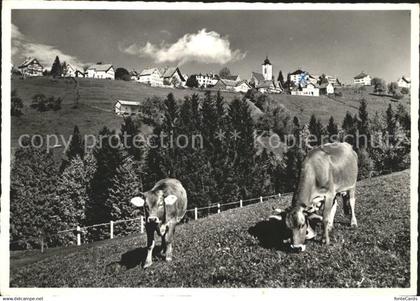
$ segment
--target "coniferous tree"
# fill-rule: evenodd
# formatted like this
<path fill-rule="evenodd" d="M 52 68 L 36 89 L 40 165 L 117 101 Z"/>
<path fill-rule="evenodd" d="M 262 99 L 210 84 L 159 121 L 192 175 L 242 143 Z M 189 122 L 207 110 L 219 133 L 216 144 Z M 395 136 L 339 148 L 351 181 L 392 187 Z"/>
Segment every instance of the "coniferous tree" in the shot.
<path fill-rule="evenodd" d="M 88 154 L 84 161 L 77 155 L 71 159 L 67 167 L 65 168 L 58 181 L 57 194 L 57 198 L 59 201 L 65 214 L 61 217 L 65 224 L 65 228 L 56 230 L 63 230 L 86 225 L 86 206 L 89 201 L 89 197 L 88 190 L 94 173 L 96 169 L 96 163 L 93 159 L 91 154 Z M 74 244 L 74 234 L 70 232 L 66 232 L 58 237 L 62 245 Z"/>
<path fill-rule="evenodd" d="M 328 123 L 327 127 L 326 131 L 327 130 L 328 137 L 330 142 L 333 142 L 337 141 L 338 129 L 338 125 L 336 124 L 334 119 L 333 116 L 331 116 Z"/>
<path fill-rule="evenodd" d="M 62 66 L 61 64 L 58 56 L 56 56 L 56 57 L 51 68 L 51 75 L 54 77 L 60 77 L 62 74 Z"/>
<path fill-rule="evenodd" d="M 355 144 L 355 139 L 357 128 L 357 119 L 356 121 L 350 113 L 351 112 L 347 112 L 343 120 L 342 126 L 343 132 L 344 138 L 343 136 L 343 141 L 353 145 Z"/>
<path fill-rule="evenodd" d="M 57 239 L 53 235 L 59 229 L 64 227 L 62 206 L 61 208 L 56 196 L 57 180 L 57 168 L 53 159 L 52 153 L 43 148 L 36 148 L 27 141 L 22 142 L 26 146 L 16 150 L 11 169 L 10 208 L 10 237 L 12 249 L 40 248 L 41 237 L 44 237 L 44 243 L 51 246 L 55 245 Z M 34 145 L 38 145 L 37 141 Z"/>
<path fill-rule="evenodd" d="M 141 189 L 140 181 L 136 174 L 134 162 L 131 157 L 126 157 L 121 165 L 116 170 L 116 172 L 110 183 L 109 192 L 109 196 L 105 204 L 105 206 L 110 215 L 110 219 L 114 221 L 117 220 L 131 219 L 139 216 L 139 212 L 133 209 L 133 207 L 130 202 L 131 198 L 138 196 Z M 115 227 L 114 234 L 117 235 L 125 235 L 133 232 L 138 229 L 138 222 L 130 221 L 131 222 L 120 223 Z"/>
<path fill-rule="evenodd" d="M 316 146 L 321 145 L 322 141 L 323 132 L 323 128 L 321 123 L 320 120 L 317 120 L 314 114 L 312 114 L 309 122 L 308 128 L 311 134 L 314 138 L 315 139 L 311 139 L 310 144 L 312 146 Z"/>
<path fill-rule="evenodd" d="M 110 131 L 106 126 L 99 133 L 96 146 L 93 151 L 94 156 L 97 164 L 97 168 L 93 176 L 89 190 L 89 201 L 86 205 L 86 220 L 89 225 L 107 222 L 109 221 L 111 217 L 108 208 L 104 205 L 109 196 L 109 190 L 112 180 L 127 154 L 121 151 L 120 146 L 120 140 L 114 131 Z M 105 230 L 102 228 L 93 228 L 88 234 L 89 239 L 102 239 L 107 235 Z"/>
<path fill-rule="evenodd" d="M 370 131 L 369 118 L 367 108 L 367 103 L 365 99 L 362 99 L 360 105 L 358 113 L 358 117 L 357 128 L 359 136 L 358 147 L 359 148 L 364 148 L 369 147 L 370 143 Z"/>
<path fill-rule="evenodd" d="M 61 167 L 60 168 L 60 172 L 64 171 L 65 168 L 69 165 L 71 160 L 78 156 L 79 156 L 82 161 L 84 157 L 84 141 L 80 133 L 78 126 L 75 126 L 70 141 L 68 148 L 65 154 L 66 158 L 62 159 Z"/>

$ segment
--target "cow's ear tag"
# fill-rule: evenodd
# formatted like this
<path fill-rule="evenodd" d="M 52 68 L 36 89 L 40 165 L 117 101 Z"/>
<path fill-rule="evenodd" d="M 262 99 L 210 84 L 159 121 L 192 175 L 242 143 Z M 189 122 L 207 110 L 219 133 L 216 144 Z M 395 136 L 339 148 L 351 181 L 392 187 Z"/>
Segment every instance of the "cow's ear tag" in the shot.
<path fill-rule="evenodd" d="M 144 199 L 140 197 L 135 197 L 131 199 L 131 203 L 135 206 L 139 207 L 143 207 L 144 205 Z"/>
<path fill-rule="evenodd" d="M 177 198 L 175 195 L 168 195 L 164 200 L 165 204 L 168 205 L 172 205 L 176 202 Z"/>

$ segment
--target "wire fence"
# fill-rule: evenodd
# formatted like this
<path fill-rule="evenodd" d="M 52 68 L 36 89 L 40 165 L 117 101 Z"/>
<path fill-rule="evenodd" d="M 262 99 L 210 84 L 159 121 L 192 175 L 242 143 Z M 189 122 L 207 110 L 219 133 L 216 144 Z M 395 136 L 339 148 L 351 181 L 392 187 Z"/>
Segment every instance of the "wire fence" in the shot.
<path fill-rule="evenodd" d="M 217 203 L 207 206 L 190 208 L 185 211 L 188 221 L 190 216 L 193 221 L 209 215 L 221 213 L 219 212 L 235 208 L 240 208 L 253 203 L 261 203 L 265 200 L 276 199 L 280 200 L 284 197 L 292 196 L 293 192 L 289 192 L 285 193 L 281 193 L 264 196 L 261 196 L 248 199 L 240 199 L 239 201 L 235 201 L 224 203 Z M 140 222 L 140 233 L 144 235 L 145 225 L 145 216 L 139 216 L 139 217 L 128 219 L 112 221 L 91 225 L 81 227 L 81 226 L 63 230 L 47 235 L 50 239 L 54 236 L 59 236 L 65 234 L 74 234 L 74 239 L 73 246 L 75 243 L 78 247 L 83 244 L 83 241 L 90 242 L 87 238 L 89 230 L 94 228 L 107 227 L 109 230 L 108 235 L 98 240 L 108 239 L 112 239 L 117 236 L 115 235 L 116 225 L 120 224 L 124 224 L 132 222 Z M 30 237 L 28 240 L 37 241 L 39 242 L 39 247 L 43 253 L 43 251 L 46 244 L 46 237 L 43 235 Z M 392 173 L 393 169 L 387 169 L 380 172 L 376 171 L 370 171 L 368 177 L 369 181 L 372 178 Z M 8 243 L 11 245 L 20 242 L 25 242 L 25 240 L 15 240 Z M 206 210 L 207 214 L 199 214 L 199 213 Z M 225 210 L 222 210 L 227 207 L 230 207 Z"/>

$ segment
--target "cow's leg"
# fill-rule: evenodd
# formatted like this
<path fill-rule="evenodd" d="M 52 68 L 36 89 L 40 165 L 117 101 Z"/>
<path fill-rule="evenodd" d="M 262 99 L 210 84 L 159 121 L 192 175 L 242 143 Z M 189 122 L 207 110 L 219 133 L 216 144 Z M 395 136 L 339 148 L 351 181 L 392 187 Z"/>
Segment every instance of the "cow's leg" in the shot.
<path fill-rule="evenodd" d="M 327 245 L 331 244 L 330 243 L 329 232 L 331 230 L 333 223 L 336 207 L 336 202 L 334 202 L 335 194 L 336 193 L 328 193 L 326 196 L 324 204 L 323 219 L 323 231 L 324 229 L 323 238 L 323 242 Z"/>
<path fill-rule="evenodd" d="M 163 256 L 164 256 L 167 248 L 166 237 L 167 233 L 166 232 L 163 236 L 162 234 L 161 250 L 160 254 Z"/>
<path fill-rule="evenodd" d="M 150 224 L 146 223 L 147 243 L 147 256 L 144 264 L 144 268 L 146 268 L 152 265 L 152 255 L 155 244 L 154 238 L 155 226 Z"/>
<path fill-rule="evenodd" d="M 172 247 L 174 234 L 176 223 L 170 223 L 168 226 L 168 230 L 166 234 L 166 249 L 165 260 L 168 261 L 172 261 Z"/>
<path fill-rule="evenodd" d="M 346 194 L 342 196 L 343 206 L 343 210 L 345 215 L 347 216 L 350 214 L 349 201 L 349 197 L 350 195 L 349 191 L 346 191 Z"/>
<path fill-rule="evenodd" d="M 355 194 L 355 188 L 353 188 L 349 190 L 349 200 L 351 211 L 351 227 L 357 227 L 357 220 L 355 214 L 355 201 L 356 203 Z"/>

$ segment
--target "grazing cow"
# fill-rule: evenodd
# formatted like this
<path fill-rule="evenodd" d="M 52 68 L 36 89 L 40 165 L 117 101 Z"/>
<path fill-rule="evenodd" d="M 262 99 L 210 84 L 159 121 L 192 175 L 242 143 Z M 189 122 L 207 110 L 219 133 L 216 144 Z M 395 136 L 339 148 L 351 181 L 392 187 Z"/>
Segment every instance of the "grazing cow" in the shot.
<path fill-rule="evenodd" d="M 152 264 L 152 253 L 155 245 L 154 235 L 155 231 L 162 239 L 162 256 L 165 252 L 166 261 L 172 261 L 172 246 L 174 233 L 176 224 L 182 219 L 186 212 L 187 206 L 187 196 L 186 191 L 179 180 L 167 178 L 157 182 L 151 190 L 141 194 L 144 198 L 136 197 L 131 200 L 132 204 L 138 207 L 143 207 L 146 221 L 147 245 L 148 251 L 144 266 L 146 268 Z"/>
<path fill-rule="evenodd" d="M 292 249 L 299 251 L 305 251 L 305 240 L 314 236 L 309 221 L 314 219 L 323 220 L 323 242 L 328 245 L 330 243 L 329 232 L 332 227 L 337 205 L 336 196 L 340 193 L 343 197 L 345 210 L 348 214 L 348 201 L 351 209 L 351 227 L 357 227 L 357 222 L 354 210 L 355 206 L 355 192 L 358 170 L 358 158 L 351 145 L 347 143 L 340 143 L 336 142 L 323 145 L 310 151 L 303 162 L 297 189 L 293 195 L 292 206 L 286 210 L 284 215 L 286 226 L 292 231 L 291 244 Z M 324 208 L 322 217 L 314 213 L 319 209 L 322 204 Z"/>

